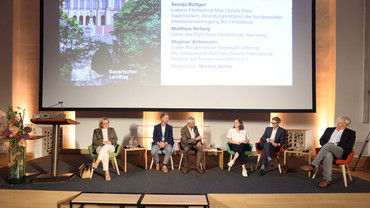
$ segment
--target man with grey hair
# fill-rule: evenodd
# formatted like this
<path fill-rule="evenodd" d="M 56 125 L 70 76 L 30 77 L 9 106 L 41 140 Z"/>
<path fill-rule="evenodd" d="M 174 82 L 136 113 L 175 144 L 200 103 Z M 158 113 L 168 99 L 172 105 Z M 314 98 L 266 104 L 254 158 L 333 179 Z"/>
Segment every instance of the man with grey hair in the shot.
<path fill-rule="evenodd" d="M 181 144 L 184 150 L 184 163 L 183 173 L 187 173 L 190 170 L 187 165 L 188 165 L 188 154 L 189 150 L 193 149 L 196 150 L 196 171 L 200 173 L 204 173 L 200 166 L 201 161 L 203 152 L 203 149 L 201 141 L 201 137 L 197 128 L 197 126 L 195 126 L 195 119 L 192 117 L 188 117 L 187 121 L 187 125 L 184 126 L 181 130 Z"/>
<path fill-rule="evenodd" d="M 356 136 L 356 132 L 346 127 L 350 125 L 351 121 L 348 117 L 344 116 L 339 116 L 336 122 L 336 127 L 328 128 L 325 131 L 323 135 L 320 139 L 320 144 L 322 147 L 315 158 L 310 165 L 302 166 L 301 169 L 305 171 L 312 171 L 319 167 L 321 161 L 323 161 L 323 181 L 319 183 L 319 187 L 325 188 L 330 184 L 332 173 L 332 164 L 334 158 L 341 159 L 346 159 L 351 152 L 354 144 Z"/>

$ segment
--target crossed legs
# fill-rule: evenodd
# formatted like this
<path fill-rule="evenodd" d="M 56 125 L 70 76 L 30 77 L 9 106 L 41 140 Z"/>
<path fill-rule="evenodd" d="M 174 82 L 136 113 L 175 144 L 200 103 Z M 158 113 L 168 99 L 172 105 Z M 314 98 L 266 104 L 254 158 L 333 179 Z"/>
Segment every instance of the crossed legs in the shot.
<path fill-rule="evenodd" d="M 326 180 L 331 181 L 332 171 L 332 167 L 333 159 L 336 158 L 341 158 L 343 154 L 343 150 L 341 147 L 331 144 L 325 144 L 318 153 L 316 157 L 312 162 L 311 165 L 315 167 L 317 167 L 319 166 L 321 161 L 323 161 L 323 179 Z"/>
<path fill-rule="evenodd" d="M 103 170 L 105 173 L 105 178 L 108 182 L 109 181 L 111 180 L 108 169 L 109 167 L 109 153 L 113 153 L 115 151 L 115 147 L 113 145 L 109 144 L 104 144 L 106 145 L 100 146 L 98 147 L 96 151 L 97 151 L 98 157 L 94 163 L 93 166 L 93 168 L 97 168 L 100 162 L 102 160 Z"/>

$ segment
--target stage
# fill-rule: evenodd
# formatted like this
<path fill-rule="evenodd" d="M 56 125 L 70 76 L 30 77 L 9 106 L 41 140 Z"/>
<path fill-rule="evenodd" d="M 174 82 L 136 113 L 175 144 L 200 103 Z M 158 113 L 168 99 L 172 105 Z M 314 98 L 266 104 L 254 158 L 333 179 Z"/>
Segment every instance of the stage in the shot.
<path fill-rule="evenodd" d="M 217 157 L 207 156 L 207 168 L 203 175 L 192 170 L 187 175 L 178 170 L 179 155 L 174 155 L 175 170 L 171 170 L 167 173 L 154 170 L 145 170 L 139 166 L 136 155 L 130 154 L 128 158 L 127 172 L 120 171 L 120 176 L 110 167 L 110 174 L 113 179 L 109 182 L 105 182 L 101 165 L 95 172 L 92 179 L 82 179 L 76 176 L 66 183 L 31 184 L 32 179 L 38 175 L 50 172 L 50 156 L 36 159 L 27 162 L 27 172 L 37 174 L 27 177 L 26 183 L 17 185 L 9 186 L 6 181 L 8 167 L 0 168 L 0 201 L 1 207 L 56 207 L 60 208 L 69 207 L 69 201 L 82 192 L 113 193 L 147 193 L 192 194 L 207 193 L 211 208 L 238 207 L 278 207 L 337 207 L 345 204 L 357 207 L 367 207 L 370 202 L 370 182 L 353 176 L 353 181 L 349 183 L 348 188 L 344 187 L 341 173 L 333 170 L 333 182 L 328 188 L 322 189 L 317 186 L 322 178 L 322 170 L 320 170 L 317 177 L 313 180 L 307 177 L 306 173 L 297 168 L 307 162 L 299 158 L 290 157 L 289 172 L 280 174 L 276 166 L 272 168 L 268 168 L 265 176 L 259 175 L 258 171 L 251 172 L 248 164 L 248 178 L 241 177 L 241 167 L 238 161 L 230 171 L 219 169 Z M 79 166 L 83 163 L 88 163 L 92 161 L 89 155 L 73 154 L 60 154 L 59 167 L 59 173 L 68 172 L 77 172 Z M 189 165 L 194 163 L 194 156 L 189 156 Z M 251 156 L 251 162 L 255 168 L 256 158 Z M 227 167 L 228 155 L 224 159 L 224 167 Z M 148 155 L 148 169 L 152 157 Z M 86 207 L 104 207 L 91 205 Z M 120 157 L 118 157 L 118 164 L 120 164 Z M 72 207 L 80 207 L 76 205 Z"/>
<path fill-rule="evenodd" d="M 344 188 L 342 173 L 337 171 L 333 171 L 333 180 L 331 185 L 326 188 L 319 188 L 318 184 L 322 179 L 322 169 L 320 169 L 315 179 L 308 178 L 306 173 L 297 168 L 307 163 L 300 158 L 290 157 L 289 169 L 287 173 L 280 174 L 276 165 L 272 168 L 268 167 L 266 176 L 261 176 L 258 171 L 250 171 L 249 163 L 247 166 L 249 176 L 245 178 L 241 174 L 241 167 L 238 160 L 229 172 L 227 168 L 228 155 L 224 159 L 224 170 L 219 170 L 217 157 L 211 156 L 207 156 L 207 168 L 203 174 L 200 174 L 194 170 L 186 174 L 178 170 L 179 155 L 173 155 L 175 170 L 169 169 L 168 174 L 161 171 L 149 170 L 149 166 L 151 159 L 150 154 L 148 157 L 148 171 L 139 166 L 136 155 L 130 154 L 128 157 L 127 173 L 124 173 L 121 168 L 119 176 L 110 164 L 110 173 L 112 180 L 108 182 L 104 180 L 104 174 L 100 166 L 94 173 L 92 179 L 82 179 L 77 176 L 73 177 L 68 183 L 58 183 L 36 184 L 30 183 L 37 175 L 50 172 L 50 156 L 35 159 L 27 162 L 27 173 L 37 173 L 28 177 L 26 183 L 10 186 L 7 183 L 7 166 L 0 169 L 1 184 L 1 189 L 20 190 L 74 191 L 114 193 L 180 193 L 187 194 L 191 193 L 240 194 L 254 194 L 258 193 L 265 194 L 299 193 L 370 193 L 370 182 L 353 176 L 353 181 L 348 183 L 348 187 Z M 92 161 L 90 155 L 72 154 L 60 154 L 59 165 L 59 173 L 77 172 L 80 165 L 84 163 L 88 163 Z M 194 156 L 189 156 L 189 165 L 194 165 Z M 255 168 L 256 158 L 251 156 L 250 161 Z M 120 164 L 120 157 L 117 156 L 118 164 Z"/>

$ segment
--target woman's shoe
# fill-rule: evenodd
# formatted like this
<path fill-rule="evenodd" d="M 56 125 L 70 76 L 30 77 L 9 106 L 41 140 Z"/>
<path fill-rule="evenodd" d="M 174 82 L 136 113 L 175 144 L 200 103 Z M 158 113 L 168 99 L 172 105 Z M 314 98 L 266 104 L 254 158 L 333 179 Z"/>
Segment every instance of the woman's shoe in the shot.
<path fill-rule="evenodd" d="M 91 163 L 93 164 L 91 165 L 93 169 L 97 169 L 98 165 L 95 165 L 95 163 Z"/>
<path fill-rule="evenodd" d="M 242 170 L 242 176 L 244 177 L 248 177 L 247 170 Z"/>
<path fill-rule="evenodd" d="M 234 161 L 232 159 L 227 165 L 230 167 L 232 167 L 234 165 Z"/>
<path fill-rule="evenodd" d="M 107 175 L 106 173 L 105 178 L 106 181 L 111 181 L 111 178 L 109 174 Z"/>

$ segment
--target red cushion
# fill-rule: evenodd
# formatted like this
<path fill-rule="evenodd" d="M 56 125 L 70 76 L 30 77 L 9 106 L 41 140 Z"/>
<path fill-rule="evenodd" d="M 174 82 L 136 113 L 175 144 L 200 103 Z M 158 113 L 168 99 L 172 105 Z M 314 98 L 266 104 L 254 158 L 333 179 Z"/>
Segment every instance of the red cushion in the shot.
<path fill-rule="evenodd" d="M 284 143 L 280 148 L 278 152 L 271 152 L 270 155 L 275 156 L 276 156 L 280 155 L 284 148 Z M 259 146 L 261 142 L 262 144 L 262 139 L 259 139 L 261 140 L 257 143 L 255 143 L 255 146 L 258 154 L 263 154 L 263 151 L 259 149 Z"/>
<path fill-rule="evenodd" d="M 352 160 L 354 155 L 354 151 L 352 151 L 348 156 L 346 160 L 340 159 L 335 159 L 333 162 L 338 165 L 345 164 L 350 164 Z"/>
<path fill-rule="evenodd" d="M 347 157 L 347 159 L 343 160 L 345 159 L 333 159 L 333 163 L 338 165 L 349 164 L 350 164 L 352 160 L 354 155 L 354 151 L 352 149 L 352 151 Z M 321 149 L 322 148 L 320 148 L 315 148 L 315 150 L 316 156 L 318 153 Z"/>

